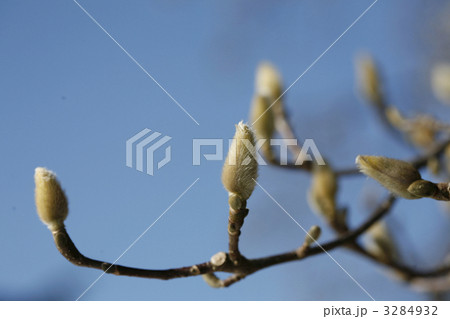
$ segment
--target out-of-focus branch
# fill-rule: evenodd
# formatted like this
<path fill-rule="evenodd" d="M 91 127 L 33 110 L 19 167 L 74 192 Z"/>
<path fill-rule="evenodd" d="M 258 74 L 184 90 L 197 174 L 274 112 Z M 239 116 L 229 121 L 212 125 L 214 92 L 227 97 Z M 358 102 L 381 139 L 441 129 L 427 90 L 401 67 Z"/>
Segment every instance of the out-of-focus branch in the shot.
<path fill-rule="evenodd" d="M 311 256 L 323 253 L 326 251 L 330 251 L 339 247 L 348 247 L 354 250 L 362 253 L 362 255 L 379 263 L 381 263 L 400 273 L 409 280 L 416 278 L 428 278 L 441 276 L 450 273 L 450 265 L 444 265 L 431 270 L 419 270 L 399 263 L 391 262 L 381 261 L 371 254 L 363 249 L 354 247 L 361 247 L 357 244 L 356 239 L 387 214 L 395 201 L 395 197 L 390 196 L 372 213 L 371 217 L 357 228 L 342 235 L 338 238 L 320 245 L 305 249 L 300 256 L 297 251 L 293 251 L 259 259 L 249 260 L 254 266 L 253 272 L 270 266 L 301 259 Z"/>

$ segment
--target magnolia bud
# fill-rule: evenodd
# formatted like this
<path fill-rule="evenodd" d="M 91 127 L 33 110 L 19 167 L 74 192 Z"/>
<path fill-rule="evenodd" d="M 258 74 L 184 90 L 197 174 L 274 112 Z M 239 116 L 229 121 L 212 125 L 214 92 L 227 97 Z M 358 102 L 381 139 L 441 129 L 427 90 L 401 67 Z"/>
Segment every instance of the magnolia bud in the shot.
<path fill-rule="evenodd" d="M 48 226 L 50 230 L 56 230 L 64 226 L 64 221 L 68 214 L 68 201 L 54 173 L 46 168 L 39 167 L 36 168 L 34 177 L 35 181 L 35 199 L 38 215 L 42 222 Z"/>
<path fill-rule="evenodd" d="M 315 225 L 309 229 L 309 230 L 305 238 L 304 244 L 308 246 L 317 241 L 319 238 L 321 234 L 321 229 L 319 226 Z"/>
<path fill-rule="evenodd" d="M 408 187 L 414 182 L 421 179 L 421 176 L 418 170 L 412 165 L 410 163 L 395 159 L 378 156 L 360 156 L 362 155 L 356 157 L 356 163 L 362 173 L 374 179 L 395 195 L 408 199 L 416 199 L 420 197 L 413 194 L 408 191 Z"/>
<path fill-rule="evenodd" d="M 395 127 L 407 135 L 408 139 L 415 145 L 425 149 L 431 148 L 429 147 L 434 144 L 438 132 L 439 124 L 435 119 L 430 116 L 426 115 L 419 115 L 414 118 L 410 119 L 404 118 L 399 111 L 399 110 L 392 106 L 385 109 L 385 114 L 389 122 Z"/>
<path fill-rule="evenodd" d="M 243 199 L 238 195 L 234 193 L 230 193 L 229 196 L 228 200 L 229 206 L 232 210 L 236 212 L 246 207 L 246 200 Z"/>
<path fill-rule="evenodd" d="M 385 113 L 386 117 L 391 124 L 393 126 L 400 130 L 404 131 L 406 124 L 407 126 L 407 120 L 405 119 L 397 108 L 393 106 L 391 106 L 386 108 Z"/>
<path fill-rule="evenodd" d="M 450 104 L 450 63 L 439 63 L 432 69 L 431 80 L 431 84 L 433 91 L 435 95 L 440 101 L 445 103 Z"/>
<path fill-rule="evenodd" d="M 445 169 L 448 175 L 450 175 L 450 144 L 446 146 L 444 152 L 444 161 Z"/>
<path fill-rule="evenodd" d="M 215 288 L 220 288 L 224 287 L 223 284 L 222 280 L 221 280 L 213 273 L 206 273 L 208 274 L 203 274 L 202 277 L 204 280 L 210 287 Z"/>
<path fill-rule="evenodd" d="M 438 186 L 436 184 L 429 181 L 423 180 L 418 180 L 414 182 L 413 182 L 407 189 L 410 193 L 418 197 L 431 197 L 439 192 Z"/>
<path fill-rule="evenodd" d="M 223 167 L 222 176 L 222 183 L 229 193 L 237 195 L 243 200 L 247 200 L 251 195 L 254 189 L 256 182 L 258 166 L 256 158 L 255 140 L 254 135 L 250 127 L 241 121 L 236 127 L 236 132 Z"/>
<path fill-rule="evenodd" d="M 432 157 L 427 160 L 427 168 L 430 173 L 434 175 L 439 175 L 439 173 L 441 169 L 441 164 L 438 157 Z"/>
<path fill-rule="evenodd" d="M 337 182 L 335 174 L 329 165 L 318 165 L 314 167 L 312 174 L 312 183 L 309 192 L 308 201 L 313 210 L 320 215 L 321 215 L 331 222 L 336 218 L 336 205 L 335 198 L 337 190 Z"/>
<path fill-rule="evenodd" d="M 269 160 L 273 160 L 273 155 L 270 143 L 275 127 L 275 121 L 273 111 L 270 107 L 268 99 L 260 95 L 256 95 L 253 99 L 252 104 L 250 115 L 250 119 L 257 139 L 260 140 L 265 140 L 263 145 L 261 146 L 261 150 L 264 156 Z"/>
<path fill-rule="evenodd" d="M 382 101 L 382 93 L 378 71 L 374 61 L 371 56 L 364 56 L 357 60 L 357 72 L 359 84 L 362 93 L 366 99 L 368 99 L 371 103 L 378 104 Z"/>
<path fill-rule="evenodd" d="M 420 115 L 415 118 L 411 120 L 411 127 L 409 131 L 409 137 L 413 144 L 425 149 L 429 149 L 436 141 L 436 136 L 438 133 L 438 124 L 436 120 L 430 116 L 426 115 Z"/>
<path fill-rule="evenodd" d="M 281 96 L 282 92 L 282 86 L 281 77 L 277 69 L 273 65 L 268 62 L 262 62 L 258 67 L 256 75 L 256 81 L 255 85 L 257 94 L 271 98 L 273 100 L 277 99 Z"/>
<path fill-rule="evenodd" d="M 393 261 L 398 260 L 399 256 L 397 248 L 395 243 L 385 223 L 381 221 L 374 224 L 369 228 L 368 234 L 371 240 L 367 248 L 369 251 L 380 259 L 386 261 Z"/>

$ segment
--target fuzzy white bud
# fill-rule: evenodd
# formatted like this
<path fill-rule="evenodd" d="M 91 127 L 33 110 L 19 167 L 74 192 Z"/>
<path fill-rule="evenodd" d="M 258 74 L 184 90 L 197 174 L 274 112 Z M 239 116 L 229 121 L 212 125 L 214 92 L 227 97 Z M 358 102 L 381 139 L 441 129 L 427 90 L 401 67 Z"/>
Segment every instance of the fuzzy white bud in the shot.
<path fill-rule="evenodd" d="M 222 176 L 222 182 L 224 186 L 230 194 L 235 194 L 244 200 L 247 200 L 251 195 L 254 189 L 256 182 L 258 166 L 256 158 L 255 139 L 254 134 L 250 127 L 242 122 L 236 125 L 236 132 L 223 167 Z"/>
<path fill-rule="evenodd" d="M 360 156 L 362 155 L 356 157 L 356 163 L 362 173 L 374 179 L 395 195 L 408 199 L 417 199 L 421 197 L 416 195 L 420 190 L 417 187 L 416 193 L 408 191 L 409 186 L 416 181 L 421 180 L 421 176 L 418 170 L 412 165 L 410 163 L 395 159 L 388 158 L 380 156 Z"/>

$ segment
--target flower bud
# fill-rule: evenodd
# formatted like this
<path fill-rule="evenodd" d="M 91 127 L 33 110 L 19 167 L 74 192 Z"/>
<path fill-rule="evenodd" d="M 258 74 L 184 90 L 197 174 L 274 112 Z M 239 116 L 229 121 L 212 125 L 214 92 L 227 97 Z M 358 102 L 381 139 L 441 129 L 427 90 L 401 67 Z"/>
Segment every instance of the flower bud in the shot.
<path fill-rule="evenodd" d="M 379 104 L 383 99 L 380 81 L 378 71 L 374 61 L 371 56 L 363 56 L 357 60 L 357 72 L 360 90 L 366 99 L 375 104 Z"/>
<path fill-rule="evenodd" d="M 429 181 L 423 180 L 418 180 L 414 182 L 406 189 L 410 192 L 410 193 L 418 197 L 431 197 L 438 193 L 439 191 L 438 187 L 436 184 Z"/>
<path fill-rule="evenodd" d="M 413 194 L 408 191 L 408 187 L 414 182 L 421 179 L 421 176 L 418 170 L 412 165 L 410 163 L 395 159 L 388 158 L 380 156 L 365 156 L 359 155 L 356 159 L 356 163 L 362 173 L 374 179 L 395 195 L 408 199 L 416 199 L 420 197 Z"/>
<path fill-rule="evenodd" d="M 432 70 L 431 79 L 431 83 L 432 89 L 435 95 L 441 102 L 445 103 L 450 104 L 450 63 L 438 63 Z"/>
<path fill-rule="evenodd" d="M 262 62 L 258 67 L 256 75 L 256 81 L 255 85 L 257 94 L 260 95 L 271 98 L 273 100 L 277 99 L 281 96 L 282 92 L 282 84 L 281 77 L 278 71 L 271 63 L 267 62 Z"/>
<path fill-rule="evenodd" d="M 437 134 L 439 133 L 440 123 L 432 117 L 428 115 L 419 115 L 413 118 L 404 118 L 396 107 L 391 106 L 385 109 L 385 113 L 386 117 L 391 124 L 393 126 L 405 134 L 406 136 L 414 145 L 426 150 L 429 150 L 431 146 L 435 144 Z M 439 169 L 436 161 L 431 164 L 433 169 Z"/>
<path fill-rule="evenodd" d="M 427 150 L 435 143 L 438 132 L 438 124 L 436 120 L 430 116 L 426 115 L 420 115 L 410 120 L 410 128 L 408 132 L 409 137 L 413 144 Z"/>
<path fill-rule="evenodd" d="M 427 168 L 430 173 L 434 175 L 439 175 L 439 173 L 441 169 L 441 164 L 438 157 L 432 157 L 427 160 Z"/>
<path fill-rule="evenodd" d="M 444 152 L 444 161 L 445 169 L 447 174 L 450 175 L 450 144 L 446 146 Z"/>
<path fill-rule="evenodd" d="M 246 200 L 243 199 L 238 195 L 234 193 L 230 193 L 229 196 L 228 200 L 229 206 L 232 210 L 236 212 L 246 207 Z"/>
<path fill-rule="evenodd" d="M 391 106 L 386 108 L 385 113 L 387 119 L 391 124 L 393 126 L 402 131 L 406 130 L 405 129 L 405 126 L 407 126 L 407 120 L 405 119 L 397 108 L 393 106 Z"/>
<path fill-rule="evenodd" d="M 214 273 L 206 273 L 208 274 L 203 274 L 202 277 L 204 280 L 210 287 L 215 288 L 220 288 L 224 287 L 223 285 L 223 281 L 218 278 Z"/>
<path fill-rule="evenodd" d="M 395 243 L 389 230 L 384 222 L 377 222 L 369 228 L 368 234 L 370 238 L 370 241 L 367 248 L 369 251 L 380 259 L 386 261 L 394 261 L 398 260 L 399 256 L 398 250 Z"/>
<path fill-rule="evenodd" d="M 261 150 L 264 156 L 269 160 L 273 160 L 274 157 L 272 151 L 270 143 L 270 139 L 271 139 L 275 129 L 275 121 L 273 111 L 270 107 L 268 99 L 260 95 L 256 95 L 253 99 L 252 104 L 250 115 L 250 120 L 256 136 L 257 140 L 265 140 L 263 145 L 261 146 Z"/>
<path fill-rule="evenodd" d="M 250 127 L 241 121 L 236 127 L 236 132 L 223 167 L 222 176 L 222 182 L 225 188 L 231 195 L 234 194 L 238 196 L 243 200 L 247 200 L 251 195 L 254 189 L 256 182 L 258 166 L 256 158 L 255 140 L 254 135 Z"/>
<path fill-rule="evenodd" d="M 305 238 L 304 244 L 308 246 L 317 241 L 319 238 L 321 234 L 321 229 L 319 226 L 315 225 L 309 229 L 309 230 Z"/>
<path fill-rule="evenodd" d="M 313 170 L 312 175 L 312 183 L 309 191 L 308 202 L 315 212 L 324 217 L 329 221 L 333 221 L 336 216 L 336 203 L 335 198 L 337 190 L 337 182 L 335 174 L 329 165 L 316 165 Z"/>
<path fill-rule="evenodd" d="M 68 201 L 54 173 L 46 168 L 39 167 L 36 168 L 34 177 L 35 181 L 35 199 L 38 215 L 42 222 L 48 226 L 50 230 L 56 230 L 64 226 L 64 221 L 68 214 Z"/>

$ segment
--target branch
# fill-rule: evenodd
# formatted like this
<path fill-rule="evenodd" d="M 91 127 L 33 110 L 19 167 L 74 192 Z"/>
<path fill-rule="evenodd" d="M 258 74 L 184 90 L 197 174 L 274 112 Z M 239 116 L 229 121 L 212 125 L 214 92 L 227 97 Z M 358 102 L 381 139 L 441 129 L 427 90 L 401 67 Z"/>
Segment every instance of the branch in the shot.
<path fill-rule="evenodd" d="M 392 196 L 388 196 L 390 197 L 386 200 L 375 210 L 370 218 L 360 226 L 344 235 L 336 239 L 314 247 L 309 247 L 299 255 L 297 250 L 286 253 L 263 258 L 251 260 L 255 267 L 255 271 L 271 266 L 282 263 L 306 258 L 307 257 L 323 253 L 344 245 L 355 240 L 375 223 L 388 213 L 396 199 Z"/>
<path fill-rule="evenodd" d="M 228 231 L 229 237 L 229 254 L 230 258 L 233 263 L 237 264 L 244 258 L 241 254 L 239 250 L 239 237 L 241 233 L 240 229 L 243 226 L 244 220 L 248 213 L 248 209 L 244 208 L 238 209 L 240 210 L 235 210 L 230 206 L 229 215 Z"/>
<path fill-rule="evenodd" d="M 84 256 L 78 250 L 68 234 L 65 228 L 61 228 L 52 232 L 56 246 L 59 251 L 68 261 L 77 266 L 99 269 L 107 273 L 122 276 L 128 276 L 146 278 L 150 278 L 166 280 L 175 278 L 195 276 L 202 274 L 208 273 L 213 271 L 213 266 L 211 262 L 207 262 L 186 267 L 163 270 L 152 270 L 128 267 L 92 259 Z"/>
<path fill-rule="evenodd" d="M 357 238 L 388 213 L 395 201 L 395 197 L 390 196 L 373 212 L 370 218 L 358 227 L 336 239 L 314 247 L 303 245 L 298 249 L 285 253 L 257 259 L 246 259 L 242 256 L 239 263 L 232 262 L 231 254 L 221 252 L 212 257 L 210 261 L 190 266 L 163 270 L 153 270 L 128 267 L 91 259 L 82 255 L 78 250 L 64 228 L 52 232 L 57 248 L 66 259 L 77 266 L 99 269 L 107 273 L 122 276 L 127 276 L 165 280 L 177 278 L 204 275 L 206 281 L 213 287 L 227 287 L 239 281 L 249 275 L 263 269 L 276 265 L 302 259 L 329 251 L 339 247 L 352 246 Z M 410 279 L 422 277 L 434 277 L 443 275 L 450 271 L 450 266 L 441 267 L 430 271 L 421 271 L 391 262 L 382 262 L 391 268 L 403 273 Z M 224 272 L 233 273 L 228 279 L 221 280 L 215 276 L 213 272 Z M 363 255 L 378 262 L 377 258 L 365 251 Z"/>
<path fill-rule="evenodd" d="M 389 212 L 396 199 L 395 197 L 391 196 L 376 209 L 368 220 L 352 231 L 336 239 L 314 247 L 306 247 L 300 254 L 298 250 L 263 258 L 257 259 L 249 260 L 252 266 L 252 273 L 271 266 L 287 262 L 303 259 L 311 256 L 320 254 L 326 251 L 330 251 L 336 248 L 346 246 L 352 246 L 355 244 L 355 240 Z M 450 272 L 450 265 L 443 266 L 430 270 L 417 270 L 410 267 L 393 262 L 386 262 L 380 261 L 375 257 L 365 251 L 364 256 L 378 262 L 382 263 L 391 268 L 400 272 L 409 280 L 416 278 L 426 278 L 442 276 Z"/>

